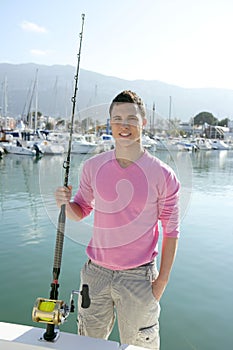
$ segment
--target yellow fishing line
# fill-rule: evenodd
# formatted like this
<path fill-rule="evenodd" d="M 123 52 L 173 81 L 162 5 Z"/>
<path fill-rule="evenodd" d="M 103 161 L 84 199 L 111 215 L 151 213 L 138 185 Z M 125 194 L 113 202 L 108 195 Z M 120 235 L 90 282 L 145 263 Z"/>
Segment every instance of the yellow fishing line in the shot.
<path fill-rule="evenodd" d="M 42 301 L 40 304 L 38 309 L 41 311 L 48 312 L 52 312 L 54 310 L 55 306 L 55 302 L 49 301 Z M 39 318 L 44 321 L 51 321 L 51 318 L 43 317 Z"/>

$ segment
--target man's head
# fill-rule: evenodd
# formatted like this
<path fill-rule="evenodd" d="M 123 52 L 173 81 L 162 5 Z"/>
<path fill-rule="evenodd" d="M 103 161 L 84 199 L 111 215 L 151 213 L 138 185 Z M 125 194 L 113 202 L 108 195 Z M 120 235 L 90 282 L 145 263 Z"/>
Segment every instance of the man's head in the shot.
<path fill-rule="evenodd" d="M 135 93 L 129 90 L 125 90 L 116 96 L 113 100 L 109 108 L 111 125 L 112 129 L 112 134 L 115 139 L 122 144 L 126 145 L 131 144 L 136 141 L 141 143 L 142 128 L 146 125 L 146 113 L 144 104 L 141 98 Z"/>
<path fill-rule="evenodd" d="M 140 111 L 141 116 L 144 118 L 146 117 L 146 111 L 145 106 L 142 100 L 136 93 L 131 91 L 132 90 L 125 90 L 121 92 L 113 99 L 109 109 L 109 111 L 110 117 L 112 112 L 113 106 L 122 103 L 133 103 L 137 105 Z"/>

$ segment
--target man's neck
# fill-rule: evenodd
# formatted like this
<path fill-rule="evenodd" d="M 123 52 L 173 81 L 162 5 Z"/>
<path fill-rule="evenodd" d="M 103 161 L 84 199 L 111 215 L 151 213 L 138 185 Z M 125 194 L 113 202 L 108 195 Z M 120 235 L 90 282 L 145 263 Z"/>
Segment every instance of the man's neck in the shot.
<path fill-rule="evenodd" d="M 141 144 L 139 143 L 137 144 L 131 145 L 127 147 L 127 146 L 116 145 L 115 151 L 116 159 L 120 165 L 121 167 L 125 168 L 129 166 L 131 164 L 136 161 L 143 155 L 144 151 L 144 150 Z"/>

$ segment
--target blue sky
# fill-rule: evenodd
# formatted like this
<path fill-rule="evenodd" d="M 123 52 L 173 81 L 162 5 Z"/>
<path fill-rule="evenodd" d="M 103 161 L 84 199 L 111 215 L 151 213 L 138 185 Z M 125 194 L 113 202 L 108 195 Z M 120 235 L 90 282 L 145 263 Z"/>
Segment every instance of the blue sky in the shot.
<path fill-rule="evenodd" d="M 157 80 L 184 87 L 213 87 L 233 89 L 233 45 L 232 41 L 233 25 L 233 0 L 99 0 L 0 0 L 0 30 L 1 34 L 0 57 L 0 62 L 17 63 L 32 62 L 49 65 L 58 64 L 67 64 L 76 65 L 81 25 L 81 14 L 85 12 L 85 20 L 81 62 L 81 68 L 116 77 L 132 80 L 136 79 Z"/>

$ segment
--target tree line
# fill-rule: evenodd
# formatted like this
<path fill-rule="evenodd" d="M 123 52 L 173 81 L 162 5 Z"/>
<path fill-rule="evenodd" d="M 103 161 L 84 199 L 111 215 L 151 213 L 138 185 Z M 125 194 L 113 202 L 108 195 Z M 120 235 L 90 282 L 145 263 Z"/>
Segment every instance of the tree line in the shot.
<path fill-rule="evenodd" d="M 206 123 L 210 125 L 216 125 L 224 127 L 227 127 L 230 120 L 229 118 L 225 118 L 221 120 L 218 120 L 212 113 L 204 111 L 196 115 L 193 119 L 193 124 L 196 125 L 203 125 Z"/>

